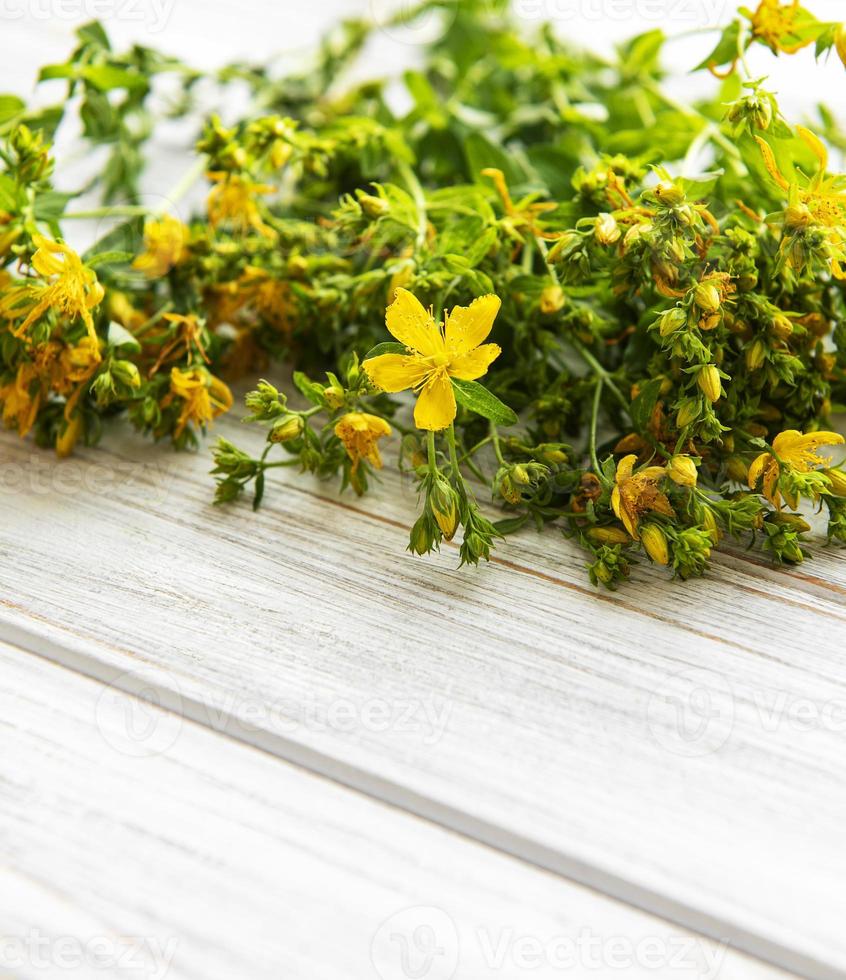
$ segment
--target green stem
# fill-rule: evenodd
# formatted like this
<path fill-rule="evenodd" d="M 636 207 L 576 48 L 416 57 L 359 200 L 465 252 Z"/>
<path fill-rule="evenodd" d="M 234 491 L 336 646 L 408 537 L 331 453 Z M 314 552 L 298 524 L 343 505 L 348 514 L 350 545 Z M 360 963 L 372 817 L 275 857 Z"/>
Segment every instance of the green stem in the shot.
<path fill-rule="evenodd" d="M 446 432 L 451 468 L 454 476 L 457 481 L 462 482 L 462 477 L 457 454 L 455 432 L 454 423 L 451 423 Z"/>
<path fill-rule="evenodd" d="M 501 449 L 500 441 L 497 427 L 494 423 L 490 423 L 490 437 L 497 460 L 501 466 L 506 465 Z"/>
<path fill-rule="evenodd" d="M 599 410 L 601 402 L 601 397 L 603 385 L 603 380 L 600 376 L 597 380 L 595 389 L 592 407 L 591 420 L 589 438 L 589 450 L 592 465 L 595 473 L 602 483 L 608 485 L 600 466 L 597 454 L 597 433 Z"/>
<path fill-rule="evenodd" d="M 429 472 L 432 477 L 437 473 L 437 465 L 435 441 L 435 432 L 430 429 L 427 433 L 427 447 Z"/>
<path fill-rule="evenodd" d="M 150 208 L 143 206 L 107 206 L 84 211 L 66 213 L 61 216 L 61 220 L 93 219 L 113 217 L 134 217 L 150 215 L 154 213 Z"/>
<path fill-rule="evenodd" d="M 427 208 L 424 191 L 413 169 L 405 161 L 400 161 L 397 165 L 398 171 L 405 182 L 414 200 L 417 212 L 418 226 L 415 244 L 416 251 L 421 251 L 426 243 L 428 224 Z"/>

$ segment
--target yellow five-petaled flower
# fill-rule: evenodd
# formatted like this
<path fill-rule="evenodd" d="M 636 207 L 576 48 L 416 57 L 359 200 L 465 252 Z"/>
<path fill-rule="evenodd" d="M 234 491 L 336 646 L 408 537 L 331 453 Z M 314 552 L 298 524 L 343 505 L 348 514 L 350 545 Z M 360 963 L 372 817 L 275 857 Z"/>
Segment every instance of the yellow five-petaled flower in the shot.
<path fill-rule="evenodd" d="M 786 430 L 775 437 L 772 444 L 773 453 L 765 452 L 759 455 L 749 467 L 748 476 L 749 487 L 754 489 L 763 476 L 762 489 L 764 497 L 777 508 L 781 508 L 781 492 L 778 486 L 779 477 L 783 466 L 797 473 L 806 473 L 818 466 L 825 465 L 831 460 L 820 455 L 817 451 L 822 446 L 844 444 L 844 437 L 834 432 L 822 431 L 803 434 L 796 430 Z M 794 510 L 798 504 L 798 499 L 785 495 L 788 503 Z"/>
<path fill-rule="evenodd" d="M 456 307 L 446 316 L 444 325 L 436 323 L 432 311 L 427 311 L 411 292 L 399 288 L 394 303 L 387 309 L 386 322 L 388 331 L 407 348 L 407 354 L 389 353 L 365 360 L 363 366 L 372 383 L 387 392 L 397 392 L 411 388 L 419 394 L 414 413 L 415 424 L 420 429 L 438 431 L 447 428 L 455 419 L 457 408 L 451 378 L 472 381 L 482 377 L 502 350 L 495 343 L 485 344 L 501 305 L 498 296 L 487 295 L 474 300 L 469 307 Z"/>

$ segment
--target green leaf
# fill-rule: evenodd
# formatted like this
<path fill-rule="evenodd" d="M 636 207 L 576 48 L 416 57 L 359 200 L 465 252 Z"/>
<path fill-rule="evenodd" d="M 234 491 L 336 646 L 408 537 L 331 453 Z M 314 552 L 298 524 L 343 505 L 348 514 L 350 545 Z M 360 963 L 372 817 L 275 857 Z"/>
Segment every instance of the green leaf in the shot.
<path fill-rule="evenodd" d="M 90 267 L 94 267 L 104 265 L 124 264 L 132 260 L 134 257 L 133 253 L 120 251 L 111 251 L 107 252 L 102 252 L 86 259 L 86 264 Z"/>
<path fill-rule="evenodd" d="M 108 334 L 108 345 L 116 349 L 123 348 L 137 354 L 141 349 L 141 345 L 135 336 L 119 323 L 113 321 L 109 323 Z"/>
<path fill-rule="evenodd" d="M 81 77 L 102 92 L 120 88 L 129 89 L 145 87 L 148 83 L 142 75 L 109 65 L 91 65 L 81 69 Z"/>
<path fill-rule="evenodd" d="M 46 191 L 37 196 L 35 204 L 35 215 L 38 220 L 50 222 L 58 221 L 64 213 L 67 203 L 77 195 L 70 193 L 62 193 L 55 191 Z"/>
<path fill-rule="evenodd" d="M 0 95 L 0 126 L 24 111 L 25 105 L 21 99 L 13 95 Z"/>
<path fill-rule="evenodd" d="M 13 179 L 9 176 L 5 174 L 0 174 L 0 209 L 11 212 L 16 211 L 18 198 L 16 185 Z"/>
<path fill-rule="evenodd" d="M 520 183 L 525 180 L 525 176 L 506 153 L 480 133 L 472 132 L 465 140 L 464 149 L 467 162 L 469 177 L 475 182 L 489 183 L 481 174 L 482 169 L 495 168 L 503 171 L 507 183 L 511 185 Z"/>
<path fill-rule="evenodd" d="M 711 66 L 718 67 L 732 62 L 738 57 L 738 45 L 740 26 L 740 20 L 734 20 L 723 32 L 716 46 L 712 51 L 694 70 L 701 70 Z"/>
<path fill-rule="evenodd" d="M 81 42 L 92 45 L 109 51 L 111 47 L 107 33 L 100 22 L 95 20 L 83 25 L 77 29 L 76 33 Z"/>
<path fill-rule="evenodd" d="M 641 434 L 646 432 L 654 409 L 658 399 L 663 381 L 659 378 L 651 380 L 644 384 L 639 393 L 632 403 L 630 413 L 636 431 Z"/>
<path fill-rule="evenodd" d="M 53 64 L 44 66 L 39 70 L 38 81 L 40 82 L 57 79 L 71 79 L 76 78 L 78 74 L 78 70 L 76 66 L 71 64 Z"/>
<path fill-rule="evenodd" d="M 326 407 L 326 402 L 322 386 L 314 382 L 304 373 L 300 371 L 296 371 L 293 375 L 293 380 L 295 385 L 304 397 L 315 406 Z"/>
<path fill-rule="evenodd" d="M 397 354 L 408 355 L 408 349 L 405 345 L 395 342 L 386 342 L 375 346 L 366 354 L 363 360 L 368 360 L 386 354 Z"/>
<path fill-rule="evenodd" d="M 508 426 L 516 424 L 518 420 L 516 413 L 493 394 L 477 382 L 451 378 L 456 400 L 462 406 L 482 416 L 497 425 Z"/>

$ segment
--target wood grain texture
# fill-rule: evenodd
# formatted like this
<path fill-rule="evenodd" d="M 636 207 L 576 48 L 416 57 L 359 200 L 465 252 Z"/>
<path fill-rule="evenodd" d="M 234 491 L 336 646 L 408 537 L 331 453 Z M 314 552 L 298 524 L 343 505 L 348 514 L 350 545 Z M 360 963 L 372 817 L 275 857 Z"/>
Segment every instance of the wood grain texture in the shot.
<path fill-rule="evenodd" d="M 497 562 L 477 572 L 457 572 L 454 550 L 426 562 L 403 554 L 415 494 L 386 472 L 383 487 L 366 500 L 335 497 L 330 487 L 294 475 L 269 490 L 266 508 L 254 516 L 246 506 L 223 511 L 211 507 L 206 454 L 188 457 L 119 436 L 63 465 L 4 436 L 7 529 L 2 540 L 3 634 L 30 648 L 117 684 L 140 675 L 190 717 L 695 929 L 723 938 L 808 976 L 838 976 L 844 968 L 844 724 L 843 604 L 827 595 L 795 591 L 792 577 L 761 581 L 757 566 L 730 558 L 712 579 L 678 588 L 645 567 L 642 582 L 611 596 L 595 594 L 585 582 L 580 555 L 555 535 L 524 534 L 505 545 Z M 217 430 L 244 442 L 258 437 L 229 420 Z"/>
<path fill-rule="evenodd" d="M 766 979 L 784 975 L 720 946 L 345 789 L 19 650 L 0 643 L 0 971 L 21 980 L 72 975 L 80 980 L 135 977 L 159 980 L 268 980 L 272 978 L 404 980 L 424 965 L 425 936 L 415 945 L 415 929 L 431 929 L 443 951 L 423 977 L 448 980 L 457 964 L 463 977 L 512 977 L 597 976 L 625 968 L 627 975 Z M 400 953 L 406 943 L 411 973 L 404 973 Z"/>

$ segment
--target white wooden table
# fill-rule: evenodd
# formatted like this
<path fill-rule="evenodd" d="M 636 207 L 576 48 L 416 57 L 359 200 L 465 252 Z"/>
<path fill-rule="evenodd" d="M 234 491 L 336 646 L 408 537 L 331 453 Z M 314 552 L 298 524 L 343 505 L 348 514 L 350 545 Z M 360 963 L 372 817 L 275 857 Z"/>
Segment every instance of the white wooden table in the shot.
<path fill-rule="evenodd" d="M 120 430 L 63 464 L 4 433 L 0 446 L 0 977 L 189 980 L 411 980 L 640 976 L 721 977 L 846 977 L 846 560 L 834 550 L 799 570 L 775 569 L 744 553 L 719 553 L 711 578 L 680 587 L 645 565 L 617 595 L 597 593 L 585 581 L 582 554 L 554 534 L 520 533 L 478 572 L 458 571 L 454 547 L 427 561 L 403 553 L 416 505 L 414 490 L 388 469 L 375 493 L 361 501 L 293 473 L 274 482 L 262 511 L 212 508 L 208 451 L 181 456 Z M 61 54 L 25 47 L 35 22 L 24 18 L 10 25 L 28 65 Z M 262 437 L 229 418 L 215 432 L 256 447 Z"/>

